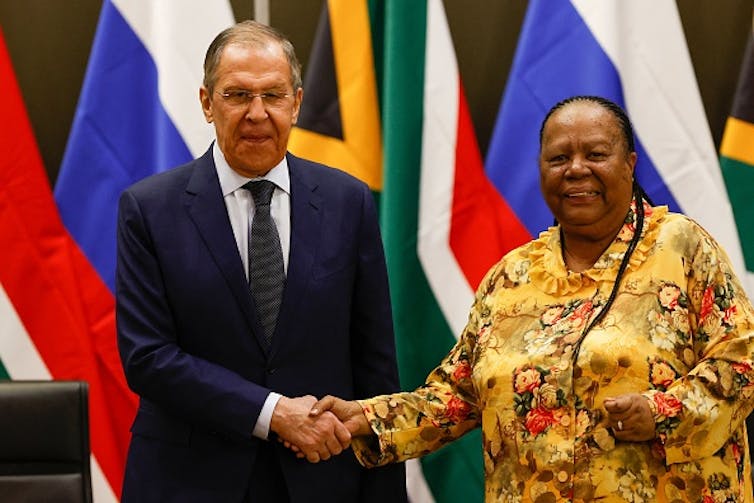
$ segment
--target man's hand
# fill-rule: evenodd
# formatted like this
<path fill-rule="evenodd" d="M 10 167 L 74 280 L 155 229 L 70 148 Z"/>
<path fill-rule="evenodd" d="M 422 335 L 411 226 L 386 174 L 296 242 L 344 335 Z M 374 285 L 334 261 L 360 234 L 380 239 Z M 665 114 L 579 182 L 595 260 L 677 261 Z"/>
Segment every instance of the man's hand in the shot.
<path fill-rule="evenodd" d="M 316 417 L 328 411 L 334 414 L 345 426 L 353 436 L 360 436 L 369 435 L 373 433 L 364 414 L 360 405 L 355 401 L 347 401 L 334 396 L 328 395 L 318 401 L 311 409 L 310 416 Z"/>
<path fill-rule="evenodd" d="M 297 457 L 305 457 L 309 461 L 315 463 L 329 458 L 340 453 L 350 445 L 351 435 L 348 430 L 337 418 L 334 414 L 329 412 L 318 416 L 313 416 L 309 413 L 312 406 L 316 401 L 315 397 L 308 395 L 303 397 L 293 398 L 281 397 L 275 406 L 271 420 L 270 427 L 287 446 L 296 446 Z"/>
<path fill-rule="evenodd" d="M 612 398 L 608 398 L 603 402 L 608 414 L 608 420 L 616 439 L 624 441 L 631 441 L 638 442 L 650 440 L 655 438 L 655 424 L 653 415 L 645 397 L 636 393 L 622 395 Z"/>

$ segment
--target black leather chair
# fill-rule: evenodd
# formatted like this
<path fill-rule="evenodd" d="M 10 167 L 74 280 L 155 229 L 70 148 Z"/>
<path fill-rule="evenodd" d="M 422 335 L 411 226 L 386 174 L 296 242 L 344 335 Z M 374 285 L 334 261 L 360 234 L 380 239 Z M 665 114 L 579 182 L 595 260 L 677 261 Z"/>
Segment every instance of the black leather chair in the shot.
<path fill-rule="evenodd" d="M 90 503 L 92 499 L 88 415 L 88 383 L 76 381 L 0 381 L 0 502 L 49 503 Z"/>

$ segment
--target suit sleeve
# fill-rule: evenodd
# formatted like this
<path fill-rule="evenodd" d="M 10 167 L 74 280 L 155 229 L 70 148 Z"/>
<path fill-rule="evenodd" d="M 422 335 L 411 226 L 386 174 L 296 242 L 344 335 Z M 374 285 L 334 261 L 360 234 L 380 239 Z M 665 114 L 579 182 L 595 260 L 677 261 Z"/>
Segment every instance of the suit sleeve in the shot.
<path fill-rule="evenodd" d="M 387 272 L 384 253 L 373 196 L 364 185 L 363 194 L 357 270 L 352 309 L 352 355 L 356 397 L 363 398 L 400 391 Z M 368 470 L 364 473 L 360 502 L 407 501 L 405 482 L 405 466 L 401 463 Z"/>
<path fill-rule="evenodd" d="M 117 231 L 118 249 L 116 277 L 116 306 L 118 345 L 129 387 L 142 397 L 142 408 L 145 399 L 177 420 L 199 425 L 231 437 L 250 438 L 252 430 L 269 390 L 253 383 L 238 374 L 212 362 L 184 351 L 179 344 L 180 336 L 177 332 L 175 314 L 171 309 L 168 290 L 163 279 L 162 268 L 145 216 L 135 195 L 127 190 L 120 198 Z M 208 338 L 213 337 L 213 333 L 207 333 Z"/>

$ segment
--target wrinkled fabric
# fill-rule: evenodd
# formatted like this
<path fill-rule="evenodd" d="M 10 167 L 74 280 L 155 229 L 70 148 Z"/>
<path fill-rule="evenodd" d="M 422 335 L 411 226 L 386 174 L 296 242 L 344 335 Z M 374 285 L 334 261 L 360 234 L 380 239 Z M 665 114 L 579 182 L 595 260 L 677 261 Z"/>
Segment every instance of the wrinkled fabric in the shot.
<path fill-rule="evenodd" d="M 482 427 L 486 501 L 567 501 L 694 502 L 753 501 L 745 418 L 753 408 L 754 311 L 723 250 L 705 230 L 688 218 L 645 203 L 645 221 L 640 240 L 629 261 L 614 303 L 604 318 L 585 334 L 587 326 L 606 305 L 635 226 L 634 202 L 622 230 L 591 269 L 578 273 L 568 271 L 562 257 L 559 227 L 550 228 L 533 241 L 509 253 L 489 271 L 478 289 L 467 325 L 456 345 L 418 390 L 359 401 L 377 438 L 354 440 L 354 450 L 363 465 L 372 466 L 417 457 L 436 450 L 474 428 Z M 645 442 L 618 442 L 610 431 L 604 400 L 625 393 L 643 393 L 655 414 L 656 439 Z"/>

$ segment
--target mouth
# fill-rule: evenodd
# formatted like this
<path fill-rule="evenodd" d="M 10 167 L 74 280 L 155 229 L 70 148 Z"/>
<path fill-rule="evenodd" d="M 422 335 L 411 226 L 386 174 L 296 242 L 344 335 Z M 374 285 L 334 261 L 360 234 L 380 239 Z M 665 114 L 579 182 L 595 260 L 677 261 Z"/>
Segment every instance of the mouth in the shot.
<path fill-rule="evenodd" d="M 595 197 L 599 195 L 599 191 L 580 191 L 576 192 L 570 192 L 563 194 L 567 198 L 586 198 Z"/>
<path fill-rule="evenodd" d="M 259 134 L 247 134 L 241 136 L 241 139 L 245 141 L 258 143 L 263 142 L 271 138 L 270 137 L 269 135 Z"/>

